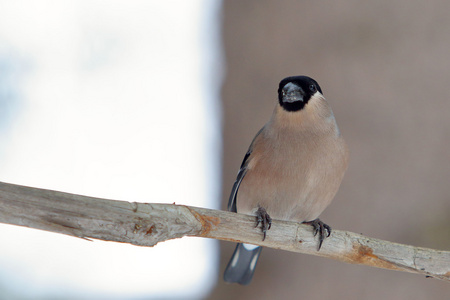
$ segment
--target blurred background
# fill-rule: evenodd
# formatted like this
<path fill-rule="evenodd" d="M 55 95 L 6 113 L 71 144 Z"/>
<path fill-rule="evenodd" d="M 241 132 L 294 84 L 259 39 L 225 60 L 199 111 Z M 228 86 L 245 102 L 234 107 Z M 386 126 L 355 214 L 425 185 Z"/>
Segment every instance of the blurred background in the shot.
<path fill-rule="evenodd" d="M 222 89 L 224 150 L 222 208 L 225 204 L 239 165 L 253 137 L 270 116 L 275 102 L 278 83 L 284 76 L 302 74 L 311 76 L 318 81 L 335 114 L 340 129 L 350 148 L 350 161 L 349 168 L 336 198 L 320 217 L 335 229 L 350 231 L 381 239 L 425 247 L 450 250 L 450 80 L 450 2 L 446 1 L 333 1 L 250 1 L 223 1 L 223 26 L 222 30 L 226 65 L 226 78 Z M 209 299 L 441 299 L 449 297 L 450 286 L 446 283 L 416 275 L 346 264 L 321 258 L 267 249 L 263 249 L 252 284 L 246 287 L 226 284 L 221 280 Z M 231 243 L 221 242 L 221 272 L 225 267 L 235 247 Z"/>
<path fill-rule="evenodd" d="M 450 3 L 444 0 L 420 1 L 265 1 L 241 1 L 148 1 L 119 2 L 89 1 L 30 1 L 0 2 L 0 180 L 8 182 L 108 198 L 148 202 L 171 202 L 225 209 L 230 190 L 243 157 L 253 137 L 269 118 L 275 105 L 278 82 L 288 75 L 308 75 L 317 80 L 333 109 L 340 128 L 350 148 L 350 165 L 338 195 L 320 218 L 335 229 L 346 230 L 390 241 L 450 251 L 450 117 L 450 70 Z M 235 247 L 232 243 L 186 238 L 147 248 L 98 242 L 90 243 L 54 234 L 2 225 L 0 229 L 0 292 L 12 299 L 32 299 L 64 296 L 69 299 L 100 299 L 114 296 L 119 299 L 419 299 L 445 299 L 449 292 L 449 284 L 417 275 L 346 264 L 321 258 L 264 248 L 251 285 L 245 287 L 223 283 L 221 275 Z"/>
<path fill-rule="evenodd" d="M 0 1 L 0 181 L 105 198 L 141 202 L 160 202 L 186 204 L 219 209 L 221 144 L 219 99 L 222 74 L 219 25 L 220 1 L 112 1 L 90 0 L 32 1 Z M 59 234 L 0 224 L 0 299 L 118 299 L 205 298 L 218 279 L 218 243 L 212 240 L 188 238 L 169 241 L 152 248 L 100 241 L 88 242 Z"/>

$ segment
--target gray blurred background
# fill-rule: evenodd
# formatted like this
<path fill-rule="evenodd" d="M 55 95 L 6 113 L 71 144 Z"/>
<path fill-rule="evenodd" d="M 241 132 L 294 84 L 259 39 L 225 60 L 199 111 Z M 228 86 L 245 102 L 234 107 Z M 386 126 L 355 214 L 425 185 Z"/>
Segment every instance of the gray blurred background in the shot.
<path fill-rule="evenodd" d="M 340 190 L 330 207 L 322 214 L 321 219 L 336 229 L 350 231 L 385 240 L 450 251 L 450 100 L 450 2 L 442 0 L 426 1 L 289 1 L 247 1 L 223 1 L 223 39 L 227 70 L 222 92 L 224 113 L 223 190 L 223 209 L 225 209 L 231 187 L 246 150 L 255 134 L 269 118 L 275 104 L 278 82 L 288 75 L 309 75 L 317 80 L 333 108 L 338 124 L 350 147 L 350 165 Z M 209 299 L 445 299 L 450 293 L 449 283 L 417 275 L 347 264 L 322 258 L 269 249 L 264 249 L 251 286 L 227 285 L 221 279 Z M 221 242 L 221 273 L 234 250 L 234 243 Z"/>

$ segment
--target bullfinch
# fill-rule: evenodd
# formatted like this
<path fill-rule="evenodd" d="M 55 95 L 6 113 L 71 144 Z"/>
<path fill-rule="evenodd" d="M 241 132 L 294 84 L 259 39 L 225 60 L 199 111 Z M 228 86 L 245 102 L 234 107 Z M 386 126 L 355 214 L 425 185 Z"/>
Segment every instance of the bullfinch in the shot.
<path fill-rule="evenodd" d="M 348 148 L 338 128 L 331 107 L 325 99 L 320 86 L 314 79 L 306 76 L 291 76 L 280 81 L 278 91 L 278 102 L 269 121 L 255 136 L 245 156 L 232 189 L 228 205 L 229 211 L 256 216 L 256 226 L 261 225 L 263 240 L 271 226 L 272 219 L 284 220 L 310 224 L 314 229 L 314 235 L 318 235 L 318 250 L 320 250 L 323 240 L 331 234 L 331 228 L 317 218 L 331 202 L 338 190 L 348 165 Z M 224 281 L 246 285 L 251 282 L 262 247 L 248 244 L 238 243 L 224 273 Z"/>

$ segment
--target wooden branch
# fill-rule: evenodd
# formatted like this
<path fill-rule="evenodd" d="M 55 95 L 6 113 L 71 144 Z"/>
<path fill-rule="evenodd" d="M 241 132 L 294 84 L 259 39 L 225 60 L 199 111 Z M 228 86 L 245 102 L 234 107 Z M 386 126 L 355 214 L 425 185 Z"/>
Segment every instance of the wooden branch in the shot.
<path fill-rule="evenodd" d="M 450 282 L 450 251 L 442 251 L 399 244 L 367 237 L 354 233 L 336 230 L 324 242 L 321 250 L 317 252 L 317 239 L 313 237 L 311 226 L 290 222 L 274 220 L 264 243 L 260 229 L 255 228 L 255 217 L 223 211 L 172 204 L 140 203 L 102 199 L 16 185 L 0 182 L 0 222 L 50 231 L 87 239 L 91 238 L 109 241 L 122 242 L 142 246 L 153 246 L 162 241 L 187 236 L 203 237 L 236 242 L 244 242 L 283 250 L 326 257 L 350 263 L 421 274 Z"/>

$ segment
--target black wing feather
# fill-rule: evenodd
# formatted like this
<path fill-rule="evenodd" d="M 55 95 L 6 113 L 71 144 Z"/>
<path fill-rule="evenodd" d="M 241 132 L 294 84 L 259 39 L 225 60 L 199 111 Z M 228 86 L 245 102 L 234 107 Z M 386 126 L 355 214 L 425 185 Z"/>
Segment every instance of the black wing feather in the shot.
<path fill-rule="evenodd" d="M 233 185 L 228 204 L 228 210 L 232 212 L 237 212 L 236 205 L 236 200 L 239 187 L 242 181 L 246 174 L 249 157 L 250 157 L 253 150 L 253 144 L 256 139 L 261 133 L 263 131 L 264 127 L 259 130 L 259 131 L 253 140 L 244 158 L 237 176 L 236 180 Z"/>

